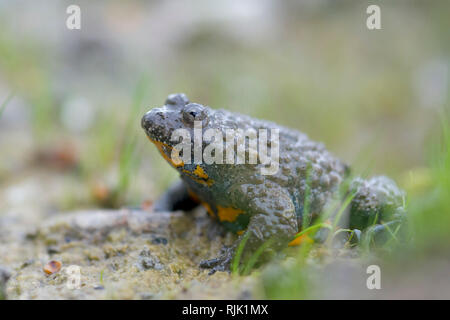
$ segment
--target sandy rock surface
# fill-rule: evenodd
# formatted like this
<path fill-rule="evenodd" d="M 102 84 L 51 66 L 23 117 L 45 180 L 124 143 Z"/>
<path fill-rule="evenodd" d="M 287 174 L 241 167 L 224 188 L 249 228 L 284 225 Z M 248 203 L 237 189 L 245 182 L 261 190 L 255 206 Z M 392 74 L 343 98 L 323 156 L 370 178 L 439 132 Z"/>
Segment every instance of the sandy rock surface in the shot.
<path fill-rule="evenodd" d="M 0 264 L 9 268 L 11 277 L 5 286 L 6 296 L 11 299 L 110 299 L 207 298 L 249 298 L 249 285 L 241 284 L 237 285 L 228 273 L 217 273 L 208 277 L 208 271 L 200 269 L 198 265 L 202 259 L 214 257 L 220 250 L 223 243 L 231 242 L 232 235 L 222 233 L 212 221 L 200 210 L 188 213 L 178 212 L 165 212 L 157 213 L 140 210 L 123 209 L 119 210 L 87 210 L 58 215 L 42 223 L 35 228 L 24 233 L 20 241 L 2 242 Z M 48 275 L 42 270 L 49 261 L 57 261 L 62 263 L 61 269 L 56 273 Z"/>

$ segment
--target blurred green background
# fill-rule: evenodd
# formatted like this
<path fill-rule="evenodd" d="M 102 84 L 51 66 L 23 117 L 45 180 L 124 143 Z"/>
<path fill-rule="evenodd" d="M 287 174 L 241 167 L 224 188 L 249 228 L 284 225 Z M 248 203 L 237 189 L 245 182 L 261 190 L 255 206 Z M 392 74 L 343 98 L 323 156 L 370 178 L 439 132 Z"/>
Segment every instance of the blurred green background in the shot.
<path fill-rule="evenodd" d="M 450 241 L 450 127 L 448 123 L 450 78 L 450 1 L 340 1 L 328 0 L 282 1 L 268 0 L 100 1 L 76 0 L 81 9 L 81 30 L 68 30 L 66 8 L 75 1 L 0 0 L 0 242 L 14 245 L 0 247 L 3 258 L 16 250 L 20 256 L 25 230 L 65 211 L 96 207 L 142 206 L 148 208 L 178 175 L 160 156 L 140 127 L 140 119 L 149 108 L 162 105 L 169 93 L 185 92 L 192 101 L 218 108 L 223 108 L 274 121 L 306 133 L 314 140 L 324 142 L 328 149 L 351 165 L 355 174 L 385 174 L 391 176 L 408 193 L 408 245 L 395 241 L 384 248 L 392 255 L 381 255 L 385 262 L 396 261 L 393 274 L 385 283 L 392 287 L 383 298 L 405 296 L 414 297 L 449 296 L 448 271 L 448 248 Z M 310 267 L 310 259 L 322 259 L 321 247 L 301 246 L 295 261 L 279 261 L 262 272 L 261 295 L 265 298 L 283 298 L 316 297 L 311 284 L 315 279 Z M 366 283 L 353 276 L 340 276 L 339 268 L 328 271 L 324 267 L 319 277 L 326 283 L 328 297 L 358 296 L 357 286 Z M 366 9 L 372 3 L 381 7 L 381 30 L 368 30 Z M 368 262 L 373 258 L 372 252 L 363 248 L 357 252 Z M 405 282 L 397 274 L 404 274 L 406 265 L 412 272 Z M 353 271 L 346 266 L 344 273 Z"/>
<path fill-rule="evenodd" d="M 44 211 L 96 206 L 118 207 L 124 205 L 136 205 L 155 199 L 177 176 L 147 140 L 140 127 L 140 117 L 150 108 L 162 105 L 168 93 L 185 92 L 191 100 L 217 108 L 223 108 L 271 120 L 307 133 L 312 139 L 324 142 L 331 151 L 352 165 L 356 173 L 389 174 L 408 190 L 413 171 L 415 185 L 427 184 L 427 147 L 431 139 L 439 130 L 439 112 L 449 104 L 449 1 L 443 1 L 198 1 L 80 1 L 82 30 L 68 30 L 66 8 L 74 1 L 0 1 L 0 103 L 9 99 L 0 120 L 0 184 L 5 191 L 3 205 L 7 207 L 31 199 L 22 189 L 7 190 L 35 179 L 39 185 L 57 185 L 55 196 L 50 191 Z M 366 29 L 366 9 L 369 4 L 381 5 L 382 30 Z"/>

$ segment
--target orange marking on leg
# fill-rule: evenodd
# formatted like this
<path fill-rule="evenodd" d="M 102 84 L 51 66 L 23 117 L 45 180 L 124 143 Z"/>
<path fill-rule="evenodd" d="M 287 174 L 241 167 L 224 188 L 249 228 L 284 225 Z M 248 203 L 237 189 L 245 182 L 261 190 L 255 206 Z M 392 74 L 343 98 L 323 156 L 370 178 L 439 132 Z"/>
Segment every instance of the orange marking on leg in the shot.
<path fill-rule="evenodd" d="M 217 206 L 218 212 L 218 216 L 220 221 L 225 221 L 232 222 L 236 221 L 237 217 L 244 212 L 242 210 L 229 207 L 228 208 L 219 206 Z"/>
<path fill-rule="evenodd" d="M 309 234 L 304 234 L 300 236 L 291 241 L 288 245 L 289 246 L 297 246 L 304 243 L 313 243 L 314 241 L 307 235 Z"/>
<path fill-rule="evenodd" d="M 206 209 L 208 213 L 212 218 L 216 218 L 214 213 L 211 207 L 208 203 L 204 202 L 201 202 L 201 203 Z"/>
<path fill-rule="evenodd" d="M 149 138 L 150 141 L 155 144 L 155 145 L 158 149 L 165 160 L 170 163 L 173 167 L 178 168 L 176 167 L 184 166 L 184 164 L 183 162 L 178 156 L 174 159 L 167 155 L 164 149 L 164 148 L 168 148 L 169 150 L 173 150 L 173 147 L 170 146 L 164 143 L 159 141 L 153 140 Z"/>

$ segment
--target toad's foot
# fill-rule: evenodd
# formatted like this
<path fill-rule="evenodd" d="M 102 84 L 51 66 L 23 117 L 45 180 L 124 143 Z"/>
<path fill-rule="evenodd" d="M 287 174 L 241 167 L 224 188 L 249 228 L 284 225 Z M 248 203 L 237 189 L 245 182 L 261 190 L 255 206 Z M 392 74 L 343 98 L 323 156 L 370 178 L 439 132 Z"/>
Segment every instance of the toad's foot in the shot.
<path fill-rule="evenodd" d="M 354 195 L 350 208 L 350 218 L 349 225 L 351 229 L 358 229 L 362 230 L 375 225 L 380 225 L 376 230 L 386 229 L 380 224 L 397 221 L 401 221 L 405 216 L 405 210 L 404 206 L 405 200 L 405 194 L 402 190 L 398 188 L 394 181 L 384 176 L 379 176 L 366 180 L 359 178 L 354 179 L 351 185 Z"/>
<path fill-rule="evenodd" d="M 218 271 L 230 271 L 230 268 L 231 262 L 233 258 L 233 254 L 232 250 L 227 250 L 225 253 L 220 256 L 219 257 L 207 260 L 204 260 L 200 262 L 200 266 L 201 268 L 210 269 L 209 275 L 211 275 Z"/>

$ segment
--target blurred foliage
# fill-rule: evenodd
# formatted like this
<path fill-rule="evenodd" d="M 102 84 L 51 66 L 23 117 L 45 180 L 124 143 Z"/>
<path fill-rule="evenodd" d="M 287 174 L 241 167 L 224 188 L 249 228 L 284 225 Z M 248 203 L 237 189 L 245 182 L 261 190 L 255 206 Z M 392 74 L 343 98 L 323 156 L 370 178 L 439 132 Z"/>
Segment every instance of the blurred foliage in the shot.
<path fill-rule="evenodd" d="M 448 112 L 444 112 L 441 118 L 441 127 L 442 131 L 435 143 L 431 145 L 431 149 L 429 155 L 431 164 L 429 174 L 429 184 L 427 190 L 410 198 L 410 205 L 409 205 L 412 234 L 414 240 L 413 247 L 418 253 L 423 252 L 448 252 L 450 244 L 450 203 L 449 199 L 450 189 L 450 119 Z"/>
<path fill-rule="evenodd" d="M 176 174 L 158 155 L 154 147 L 146 139 L 139 125 L 139 117 L 148 109 L 162 104 L 168 93 L 185 91 L 191 100 L 219 108 L 224 108 L 271 120 L 307 133 L 314 140 L 323 141 L 330 150 L 352 165 L 353 173 L 368 175 L 385 173 L 404 183 L 404 176 L 427 166 L 423 148 L 436 130 L 439 116 L 437 111 L 448 103 L 448 75 L 445 101 L 432 101 L 430 106 L 421 105 L 422 96 L 429 91 L 428 84 L 440 79 L 433 68 L 428 72 L 429 66 L 437 65 L 448 69 L 448 1 L 423 2 L 419 1 L 381 1 L 383 30 L 369 31 L 365 26 L 367 1 L 317 2 L 306 1 L 266 2 L 257 5 L 220 2 L 215 6 L 203 2 L 171 4 L 162 1 L 144 2 L 100 1 L 97 6 L 88 1 L 80 1 L 83 13 L 82 31 L 68 31 L 63 26 L 65 3 L 55 4 L 49 1 L 38 6 L 11 3 L 0 8 L 0 85 L 24 101 L 29 113 L 27 126 L 33 129 L 34 146 L 38 149 L 60 142 L 74 141 L 80 154 L 81 180 L 88 187 L 99 184 L 108 190 L 129 190 L 129 195 L 114 204 L 134 203 L 146 198 L 154 199 L 175 179 Z M 71 97 L 85 97 L 93 110 L 93 122 L 83 133 L 71 132 L 61 121 L 65 103 Z M 143 74 L 147 75 L 148 81 L 136 85 Z M 143 161 L 131 161 L 138 153 Z M 135 97 L 135 90 L 141 90 L 140 97 Z M 14 11 L 18 14 L 14 18 L 9 14 Z"/>

